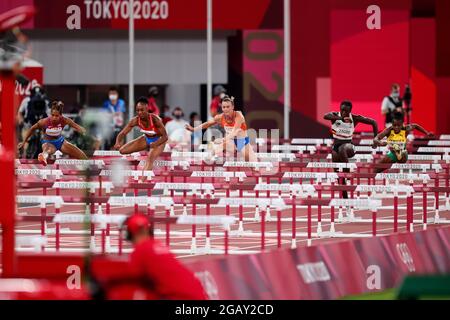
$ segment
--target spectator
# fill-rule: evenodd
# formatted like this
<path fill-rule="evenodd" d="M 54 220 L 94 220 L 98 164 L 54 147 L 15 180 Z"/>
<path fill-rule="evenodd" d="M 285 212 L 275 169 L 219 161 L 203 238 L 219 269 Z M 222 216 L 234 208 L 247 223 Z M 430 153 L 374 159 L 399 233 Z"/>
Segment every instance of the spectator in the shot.
<path fill-rule="evenodd" d="M 127 219 L 124 223 L 127 233 L 127 239 L 133 243 L 134 249 L 130 256 L 130 266 L 133 273 L 145 283 L 151 284 L 151 288 L 154 292 L 156 297 L 160 299 L 181 300 L 203 300 L 208 299 L 200 282 L 191 271 L 178 261 L 168 248 L 157 240 L 153 238 L 153 231 L 147 216 L 143 214 L 135 214 Z"/>
<path fill-rule="evenodd" d="M 38 84 L 35 84 L 31 89 L 30 96 L 25 97 L 22 101 L 20 105 L 18 110 L 17 119 L 18 125 L 22 127 L 21 132 L 21 137 L 23 142 L 25 135 L 30 128 L 36 123 L 40 120 L 50 115 L 50 101 L 42 87 Z M 27 155 L 28 144 L 25 144 L 23 148 L 23 154 Z M 32 158 L 36 158 L 36 155 L 28 155 Z M 37 149 L 34 153 L 38 152 Z"/>
<path fill-rule="evenodd" d="M 196 131 L 191 134 L 191 142 L 192 150 L 195 150 L 198 145 L 201 144 L 202 140 L 202 132 L 200 131 Z M 192 112 L 189 117 L 190 119 L 189 124 L 193 127 L 195 127 L 201 124 L 201 120 L 197 112 Z"/>
<path fill-rule="evenodd" d="M 169 138 L 169 143 L 178 143 L 185 142 L 189 141 L 189 135 L 185 128 L 187 121 L 183 120 L 184 115 L 183 111 L 181 107 L 176 107 L 172 113 L 173 120 L 167 123 L 166 128 L 167 133 Z"/>
<path fill-rule="evenodd" d="M 216 115 L 220 113 L 220 107 L 222 98 L 224 97 L 227 91 L 226 90 L 222 85 L 218 85 L 214 87 L 214 93 L 213 91 L 214 96 L 211 102 L 210 109 L 210 113 L 211 117 L 215 117 Z"/>
<path fill-rule="evenodd" d="M 163 113 L 161 115 L 162 121 L 164 125 L 165 125 L 173 119 L 170 116 L 170 106 L 168 106 L 167 104 L 163 106 Z"/>
<path fill-rule="evenodd" d="M 391 88 L 391 92 L 389 96 L 387 96 L 383 99 L 382 104 L 381 111 L 384 116 L 385 114 L 385 127 L 388 127 L 392 125 L 392 122 L 394 113 L 399 112 L 403 113 L 403 100 L 400 96 L 400 87 L 398 84 L 394 83 Z"/>
<path fill-rule="evenodd" d="M 108 93 L 108 99 L 104 102 L 103 106 L 103 110 L 111 114 L 113 119 L 112 126 L 112 132 L 111 136 L 106 138 L 104 142 L 104 149 L 110 149 L 114 145 L 116 138 L 117 134 L 121 131 L 124 125 L 124 115 L 126 111 L 125 102 L 124 100 L 119 98 L 119 93 L 117 88 L 111 87 Z"/>
<path fill-rule="evenodd" d="M 159 91 L 158 87 L 154 86 L 153 86 L 149 88 L 148 99 L 149 112 L 154 114 L 158 116 L 160 115 L 160 111 L 157 104 L 156 99 L 158 97 L 159 93 Z"/>

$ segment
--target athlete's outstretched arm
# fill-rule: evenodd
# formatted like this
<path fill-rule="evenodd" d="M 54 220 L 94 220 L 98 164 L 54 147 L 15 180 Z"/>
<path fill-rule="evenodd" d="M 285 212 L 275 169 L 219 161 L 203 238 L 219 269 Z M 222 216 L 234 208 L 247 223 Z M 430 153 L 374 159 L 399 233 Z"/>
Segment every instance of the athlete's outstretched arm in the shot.
<path fill-rule="evenodd" d="M 408 131 L 417 130 L 423 133 L 428 137 L 434 137 L 434 135 L 433 133 L 426 130 L 424 128 L 417 124 L 414 123 L 409 125 L 408 124 L 407 129 Z"/>
<path fill-rule="evenodd" d="M 29 139 L 37 129 L 40 129 L 44 127 L 45 125 L 45 121 L 48 121 L 45 119 L 41 119 L 30 128 L 27 132 L 24 139 L 21 143 L 18 144 L 18 148 L 19 150 L 27 143 Z"/>
<path fill-rule="evenodd" d="M 86 133 L 86 129 L 74 122 L 72 119 L 64 117 L 66 124 L 73 128 L 78 132 L 84 135 Z"/>
<path fill-rule="evenodd" d="M 324 119 L 326 120 L 333 121 L 342 120 L 342 117 L 338 114 L 340 113 L 334 112 L 329 112 L 324 115 Z"/>
<path fill-rule="evenodd" d="M 385 141 L 381 141 L 383 138 L 388 136 L 392 128 L 392 126 L 387 128 L 386 128 L 381 132 L 374 138 L 374 143 L 377 145 L 382 146 L 386 146 L 387 144 L 387 142 Z"/>
<path fill-rule="evenodd" d="M 157 132 L 160 136 L 160 138 L 156 141 L 150 144 L 150 148 L 155 148 L 167 142 L 168 140 L 168 136 L 164 125 L 159 117 L 153 114 L 152 113 L 153 122 L 155 126 Z"/>
<path fill-rule="evenodd" d="M 113 148 L 117 150 L 121 148 L 123 143 L 122 142 L 124 138 L 137 124 L 137 117 L 133 117 L 129 122 L 120 132 L 117 136 L 116 138 L 116 142 Z"/>
<path fill-rule="evenodd" d="M 213 126 L 218 123 L 220 123 L 221 117 L 221 115 L 216 115 L 214 118 L 196 127 L 192 127 L 190 124 L 186 124 L 185 128 L 189 131 L 193 132 L 209 128 L 209 127 Z"/>
<path fill-rule="evenodd" d="M 235 138 L 241 129 L 241 126 L 244 122 L 245 124 L 245 119 L 243 115 L 239 112 L 236 112 L 235 124 L 232 131 L 228 134 L 226 135 L 224 140 L 231 140 Z"/>

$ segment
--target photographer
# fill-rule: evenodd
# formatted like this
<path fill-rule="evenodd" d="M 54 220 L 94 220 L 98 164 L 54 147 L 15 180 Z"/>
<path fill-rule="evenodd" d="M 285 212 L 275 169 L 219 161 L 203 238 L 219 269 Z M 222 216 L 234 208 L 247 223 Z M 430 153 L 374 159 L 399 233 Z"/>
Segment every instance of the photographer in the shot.
<path fill-rule="evenodd" d="M 403 113 L 403 100 L 400 96 L 400 86 L 395 83 L 391 87 L 391 91 L 390 95 L 385 97 L 382 102 L 381 111 L 384 116 L 385 114 L 385 127 L 391 127 L 393 119 L 393 115 L 397 112 Z"/>
<path fill-rule="evenodd" d="M 27 131 L 35 124 L 40 120 L 47 117 L 50 113 L 50 100 L 46 95 L 43 89 L 40 85 L 36 85 L 31 89 L 30 96 L 23 99 L 21 104 L 18 110 L 18 124 L 22 125 L 22 129 L 21 134 L 23 140 Z M 27 154 L 27 150 L 28 146 L 26 145 L 24 148 L 24 154 Z M 30 156 L 33 158 L 35 157 L 32 155 Z M 39 152 L 36 150 L 34 153 Z"/>

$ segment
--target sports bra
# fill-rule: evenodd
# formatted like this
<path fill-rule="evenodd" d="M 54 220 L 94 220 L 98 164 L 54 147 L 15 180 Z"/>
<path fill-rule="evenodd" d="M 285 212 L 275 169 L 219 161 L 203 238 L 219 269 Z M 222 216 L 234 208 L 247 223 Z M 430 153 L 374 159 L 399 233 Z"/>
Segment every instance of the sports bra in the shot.
<path fill-rule="evenodd" d="M 351 123 L 347 123 L 341 120 L 337 120 L 332 124 L 331 128 L 332 134 L 334 139 L 341 140 L 351 140 L 353 136 L 355 128 L 354 121 L 351 113 L 349 116 L 350 120 L 351 118 Z M 341 115 L 339 111 L 339 116 Z"/>
<path fill-rule="evenodd" d="M 55 125 L 52 121 L 50 117 L 47 118 L 45 128 L 45 134 L 50 137 L 57 137 L 61 136 L 63 130 L 66 124 L 64 117 L 60 116 L 58 121 Z"/>
<path fill-rule="evenodd" d="M 222 115 L 221 121 L 221 125 L 225 130 L 227 134 L 231 132 L 235 126 L 236 112 L 235 110 L 233 113 L 233 121 L 231 122 L 226 121 L 225 116 L 226 115 Z M 247 131 L 247 126 L 245 122 L 243 124 L 242 122 L 240 129 L 244 131 Z"/>
<path fill-rule="evenodd" d="M 149 113 L 149 126 L 147 127 L 145 127 L 138 116 L 137 120 L 138 118 L 138 126 L 141 130 L 140 131 L 149 137 L 152 137 L 156 135 L 155 127 L 153 123 L 152 117 Z"/>

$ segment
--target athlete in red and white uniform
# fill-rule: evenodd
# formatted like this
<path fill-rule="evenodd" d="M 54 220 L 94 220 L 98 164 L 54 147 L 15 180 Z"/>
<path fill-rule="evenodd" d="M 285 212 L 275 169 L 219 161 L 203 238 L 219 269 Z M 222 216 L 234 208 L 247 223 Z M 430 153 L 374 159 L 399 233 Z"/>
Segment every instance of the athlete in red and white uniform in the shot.
<path fill-rule="evenodd" d="M 149 149 L 147 160 L 144 166 L 144 171 L 153 169 L 153 163 L 163 151 L 168 138 L 167 133 L 161 119 L 156 115 L 148 112 L 148 101 L 144 96 L 138 99 L 135 107 L 137 115 L 136 117 L 132 118 L 122 131 L 118 134 L 114 148 L 124 155 Z M 144 134 L 124 145 L 122 142 L 124 138 L 134 127 L 140 127 L 140 132 Z M 141 179 L 143 182 L 145 179 Z"/>
<path fill-rule="evenodd" d="M 194 128 L 190 124 L 186 125 L 186 129 L 192 132 L 199 130 L 206 129 L 217 124 L 221 125 L 225 130 L 226 134 L 223 139 L 217 139 L 213 142 L 222 146 L 218 151 L 222 153 L 224 149 L 228 155 L 234 155 L 234 151 L 236 150 L 243 155 L 245 161 L 257 162 L 257 157 L 252 148 L 247 132 L 247 126 L 243 114 L 239 111 L 234 111 L 234 98 L 226 96 L 222 100 L 221 106 L 223 113 L 215 116 L 213 119 Z"/>
<path fill-rule="evenodd" d="M 88 159 L 84 152 L 74 145 L 65 140 L 61 133 L 66 125 L 68 125 L 73 128 L 78 132 L 85 135 L 86 130 L 69 118 L 67 118 L 62 115 L 64 104 L 60 101 L 54 101 L 51 105 L 51 116 L 40 120 L 27 131 L 23 142 L 19 143 L 18 147 L 20 150 L 33 134 L 35 130 L 40 129 L 44 132 L 44 138 L 41 140 L 43 152 L 38 155 L 38 160 L 45 165 L 47 165 L 48 156 L 53 154 L 58 150 L 72 158 L 79 159 Z"/>

